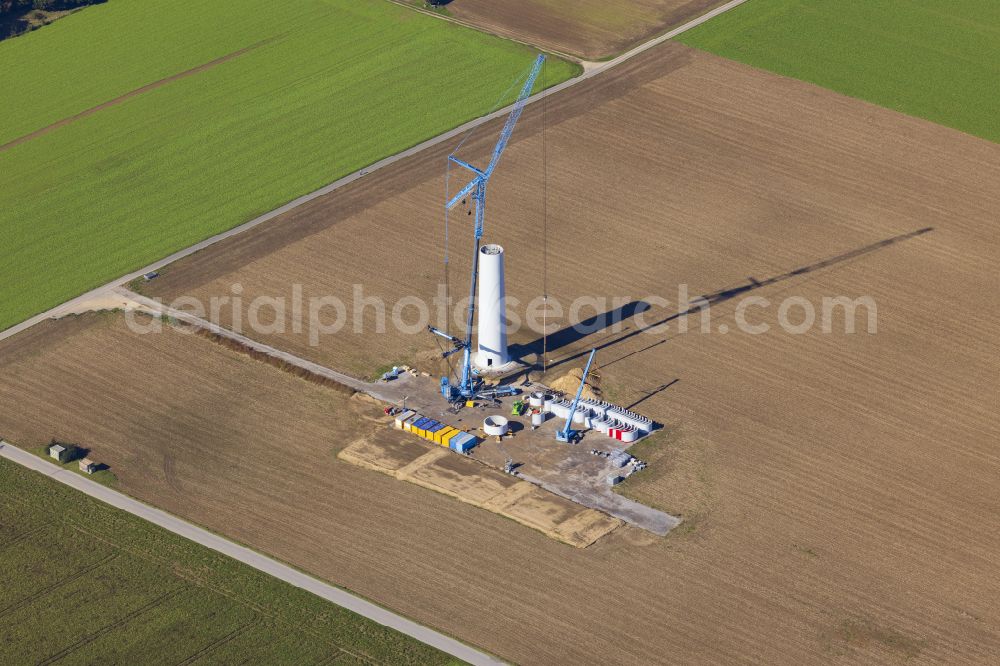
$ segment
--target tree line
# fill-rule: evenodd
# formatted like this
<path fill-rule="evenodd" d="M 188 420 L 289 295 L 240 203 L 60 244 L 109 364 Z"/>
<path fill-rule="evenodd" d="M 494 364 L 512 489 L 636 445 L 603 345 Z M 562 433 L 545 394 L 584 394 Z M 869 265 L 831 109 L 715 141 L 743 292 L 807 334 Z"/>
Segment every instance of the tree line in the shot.
<path fill-rule="evenodd" d="M 40 10 L 50 12 L 70 10 L 89 5 L 102 3 L 107 0 L 0 0 L 0 39 L 16 35 L 48 22 L 48 20 L 34 21 L 29 20 L 28 14 L 35 10 Z"/>
<path fill-rule="evenodd" d="M 0 17 L 7 18 L 13 18 L 21 16 L 34 9 L 50 11 L 60 11 L 92 4 L 97 4 L 106 0 L 0 0 Z"/>

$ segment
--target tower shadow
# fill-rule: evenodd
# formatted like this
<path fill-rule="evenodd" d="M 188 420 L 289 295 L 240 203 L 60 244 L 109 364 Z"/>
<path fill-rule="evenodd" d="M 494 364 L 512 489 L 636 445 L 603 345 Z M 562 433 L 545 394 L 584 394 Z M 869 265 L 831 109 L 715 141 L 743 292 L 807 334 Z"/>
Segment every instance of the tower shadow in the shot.
<path fill-rule="evenodd" d="M 566 326 L 545 337 L 539 337 L 529 343 L 509 345 L 508 352 L 512 359 L 532 367 L 541 366 L 537 361 L 530 363 L 525 360 L 533 355 L 539 360 L 544 351 L 550 353 L 571 345 L 588 337 L 613 328 L 638 314 L 648 311 L 651 307 L 646 301 L 638 300 L 587 318 L 578 323 Z"/>
<path fill-rule="evenodd" d="M 655 322 L 644 325 L 612 340 L 594 345 L 600 351 L 617 346 L 639 335 L 690 314 L 701 312 L 705 308 L 722 303 L 766 287 L 843 263 L 880 250 L 898 243 L 932 232 L 934 227 L 925 227 L 914 231 L 892 237 L 791 270 L 787 272 L 760 280 L 750 277 L 746 283 L 699 296 L 685 309 L 668 315 Z M 631 352 L 611 361 L 601 363 L 599 367 L 605 367 L 665 343 L 665 337 L 641 349 Z M 547 364 L 548 370 L 569 363 L 590 353 L 588 349 Z"/>

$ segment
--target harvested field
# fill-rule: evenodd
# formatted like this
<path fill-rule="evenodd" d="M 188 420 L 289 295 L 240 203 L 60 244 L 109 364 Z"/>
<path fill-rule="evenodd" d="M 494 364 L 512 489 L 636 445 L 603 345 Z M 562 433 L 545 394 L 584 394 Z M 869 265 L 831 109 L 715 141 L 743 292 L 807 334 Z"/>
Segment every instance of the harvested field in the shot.
<path fill-rule="evenodd" d="M 592 509 L 588 509 L 524 481 L 443 448 L 425 444 L 413 436 L 390 429 L 384 429 L 341 450 L 338 455 L 341 459 L 435 491 L 499 514 L 538 530 L 551 538 L 579 548 L 589 546 L 621 525 L 620 521 Z"/>
<path fill-rule="evenodd" d="M 665 431 L 637 452 L 651 467 L 626 484 L 628 493 L 685 519 L 663 542 L 626 528 L 586 550 L 573 551 L 526 531 L 507 533 L 495 517 L 427 493 L 353 529 L 370 541 L 338 559 L 299 532 L 281 537 L 236 523 L 226 528 L 316 568 L 320 573 L 518 661 L 850 662 L 983 663 L 1000 651 L 1000 623 L 992 606 L 1000 592 L 996 441 L 998 295 L 996 213 L 1000 208 L 1000 146 L 942 127 L 672 44 L 550 101 L 548 111 L 549 294 L 565 303 L 580 295 L 676 298 L 675 285 L 686 282 L 692 295 L 712 294 L 712 334 L 680 333 L 676 306 L 655 304 L 645 322 L 670 324 L 657 335 L 603 331 L 550 349 L 554 373 L 563 373 L 596 344 L 604 395 L 666 424 Z M 312 294 L 350 295 L 354 282 L 389 302 L 412 292 L 430 298 L 439 282 L 441 179 L 444 151 L 419 156 L 171 268 L 155 289 L 162 294 L 224 295 L 238 281 L 245 296 L 287 294 L 293 282 Z M 506 245 L 508 295 L 526 302 L 540 293 L 541 155 L 538 107 L 528 110 L 492 184 L 486 240 Z M 777 302 L 787 296 L 870 295 L 878 304 L 878 334 L 721 334 L 719 325 L 733 326 L 737 296 L 751 294 Z M 419 334 L 358 335 L 349 329 L 311 348 L 305 335 L 272 335 L 267 341 L 345 371 L 364 373 L 394 357 L 434 355 L 436 342 Z M 405 485 L 373 475 L 363 486 L 347 486 L 378 505 Z M 454 226 L 451 233 L 453 288 L 465 289 L 467 243 Z M 378 552 L 392 582 L 360 573 L 353 559 L 367 563 Z M 206 487 L 200 500 L 187 493 L 183 510 L 204 517 L 214 492 Z M 295 522 L 300 510 L 280 497 L 264 514 Z M 467 144 L 462 156 L 481 160 L 494 139 L 484 134 Z M 20 390 L 4 398 L 23 412 L 42 399 Z M 750 311 L 750 320 L 775 324 L 774 308 Z M 476 573 L 426 562 L 476 561 Z M 4 371 L 8 382 L 22 384 L 30 365 Z M 532 334 L 512 336 L 529 353 L 539 348 Z M 328 481 L 307 468 L 299 485 Z M 318 541 L 337 541 L 329 523 Z M 609 644 L 608 633 L 629 639 Z"/>
<path fill-rule="evenodd" d="M 598 0 L 577 0 L 571 3 L 560 0 L 456 0 L 447 5 L 448 12 L 457 19 L 493 33 L 589 60 L 599 60 L 608 58 L 696 17 L 721 4 L 726 0 L 637 0 L 605 2 Z"/>

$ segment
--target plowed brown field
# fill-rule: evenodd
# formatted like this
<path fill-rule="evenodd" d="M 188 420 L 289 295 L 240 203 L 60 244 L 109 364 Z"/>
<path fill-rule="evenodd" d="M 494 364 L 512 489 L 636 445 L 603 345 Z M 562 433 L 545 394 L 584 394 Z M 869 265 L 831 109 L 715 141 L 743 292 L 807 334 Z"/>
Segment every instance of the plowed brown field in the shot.
<path fill-rule="evenodd" d="M 1000 651 L 1000 527 L 997 322 L 1000 304 L 997 274 L 1000 146 L 681 47 L 669 45 L 550 101 L 547 113 L 549 293 L 566 302 L 580 295 L 675 298 L 675 284 L 688 283 L 691 294 L 716 294 L 711 334 L 678 332 L 676 318 L 665 334 L 599 333 L 551 350 L 556 373 L 581 363 L 579 355 L 596 344 L 605 395 L 665 423 L 665 433 L 644 446 L 650 468 L 628 483 L 629 492 L 686 520 L 663 541 L 624 527 L 590 548 L 577 550 L 458 501 L 332 459 L 364 415 L 335 395 L 201 340 L 170 335 L 134 338 L 113 324 L 59 336 L 78 324 L 68 321 L 1 344 L 0 434 L 38 441 L 58 434 L 103 449 L 127 491 L 256 546 L 507 658 L 526 663 L 989 663 Z M 155 290 L 163 294 L 227 295 L 238 281 L 247 300 L 255 294 L 286 295 L 297 281 L 308 294 L 350 295 L 354 282 L 389 301 L 413 293 L 430 299 L 439 280 L 443 151 L 417 156 L 171 267 Z M 526 114 L 491 186 L 486 239 L 506 246 L 508 293 L 524 302 L 541 292 L 541 109 Z M 878 334 L 719 333 L 718 324 L 734 325 L 735 294 L 769 298 L 871 295 L 878 304 Z M 338 334 L 312 349 L 303 334 L 271 335 L 267 341 L 346 371 L 364 373 L 393 356 L 432 354 L 436 344 L 425 336 Z M 451 277 L 456 291 L 466 288 L 468 228 L 453 220 Z M 462 155 L 481 162 L 494 138 L 483 131 Z M 673 304 L 650 310 L 649 323 L 675 315 Z M 750 317 L 774 324 L 773 308 Z"/>
<path fill-rule="evenodd" d="M 606 58 L 624 51 L 632 46 L 702 14 L 726 0 L 616 0 L 611 2 L 598 0 L 455 0 L 447 5 L 448 12 L 458 19 L 494 33 L 590 60 Z"/>

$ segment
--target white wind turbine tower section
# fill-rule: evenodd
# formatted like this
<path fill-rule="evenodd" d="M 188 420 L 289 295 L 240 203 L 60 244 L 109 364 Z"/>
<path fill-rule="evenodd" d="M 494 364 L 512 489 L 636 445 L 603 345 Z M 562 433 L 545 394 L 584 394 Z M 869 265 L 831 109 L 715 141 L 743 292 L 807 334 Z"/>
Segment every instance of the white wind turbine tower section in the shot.
<path fill-rule="evenodd" d="M 475 364 L 480 370 L 496 371 L 504 368 L 510 361 L 508 353 L 505 306 L 504 250 L 500 245 L 490 244 L 481 247 L 479 261 L 478 310 L 478 349 L 475 359 Z"/>

